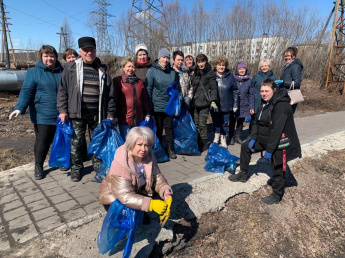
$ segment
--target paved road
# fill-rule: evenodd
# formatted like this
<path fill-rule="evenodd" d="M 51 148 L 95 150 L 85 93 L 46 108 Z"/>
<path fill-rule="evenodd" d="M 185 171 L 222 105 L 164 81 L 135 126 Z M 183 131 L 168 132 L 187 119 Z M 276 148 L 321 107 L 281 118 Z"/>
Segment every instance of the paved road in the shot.
<path fill-rule="evenodd" d="M 0 173 L 0 191 L 1 195 L 0 204 L 0 251 L 5 250 L 34 238 L 42 234 L 46 235 L 53 234 L 62 230 L 69 229 L 82 225 L 101 216 L 104 211 L 97 198 L 100 184 L 91 181 L 95 174 L 92 169 L 91 162 L 85 164 L 84 174 L 81 181 L 77 183 L 71 181 L 68 173 L 55 169 L 50 169 L 46 163 L 47 176 L 42 180 L 36 181 L 33 176 L 34 164 L 29 164 L 6 171 Z M 203 168 L 205 164 L 204 155 L 198 157 L 180 156 L 176 159 L 166 163 L 160 164 L 160 169 L 171 185 L 186 183 L 200 182 L 217 177 L 217 174 L 208 173 Z M 297 118 L 295 120 L 301 144 L 310 143 L 318 139 L 344 130 L 345 126 L 345 111 L 322 114 L 313 117 Z M 237 144 L 228 148 L 233 155 L 239 156 L 240 146 Z M 254 154 L 252 160 L 257 160 L 260 154 Z"/>

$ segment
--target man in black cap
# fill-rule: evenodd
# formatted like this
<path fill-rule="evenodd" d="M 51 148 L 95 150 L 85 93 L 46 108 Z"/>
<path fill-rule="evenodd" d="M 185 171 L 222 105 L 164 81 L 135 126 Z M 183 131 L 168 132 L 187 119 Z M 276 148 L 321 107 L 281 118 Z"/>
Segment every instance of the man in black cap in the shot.
<path fill-rule="evenodd" d="M 69 118 L 73 125 L 75 132 L 72 137 L 71 142 L 71 180 L 76 182 L 80 180 L 80 173 L 83 167 L 83 157 L 82 146 L 86 143 L 85 135 L 87 126 L 91 135 L 93 131 L 97 126 L 100 121 L 107 118 L 112 120 L 116 126 L 116 116 L 115 93 L 111 78 L 107 70 L 107 66 L 101 63 L 100 59 L 96 57 L 96 43 L 94 38 L 90 37 L 80 37 L 78 42 L 80 53 L 80 58 L 67 64 L 61 77 L 57 98 L 57 107 L 61 121 L 64 122 Z M 101 164 L 101 161 L 92 156 L 93 167 L 96 172 Z"/>

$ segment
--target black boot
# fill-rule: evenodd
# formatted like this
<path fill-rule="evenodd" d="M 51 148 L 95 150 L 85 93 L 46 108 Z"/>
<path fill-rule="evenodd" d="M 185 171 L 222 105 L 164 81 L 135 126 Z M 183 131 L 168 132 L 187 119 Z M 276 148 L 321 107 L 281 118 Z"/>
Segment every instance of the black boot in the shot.
<path fill-rule="evenodd" d="M 43 165 L 37 164 L 35 164 L 35 168 L 34 175 L 36 180 L 44 179 L 43 178 Z"/>
<path fill-rule="evenodd" d="M 208 150 L 209 146 L 208 140 L 206 139 L 202 139 L 203 149 L 202 150 L 203 152 Z"/>
<path fill-rule="evenodd" d="M 241 144 L 244 142 L 241 140 L 242 128 L 243 130 L 243 124 L 241 127 L 240 125 L 237 129 L 236 127 L 236 131 L 235 142 Z"/>
<path fill-rule="evenodd" d="M 263 198 L 262 197 L 262 201 L 266 203 L 266 204 L 270 204 L 279 203 L 281 201 L 281 197 L 278 195 L 274 193 L 272 193 L 272 194 Z"/>
<path fill-rule="evenodd" d="M 240 171 L 238 174 L 232 174 L 227 178 L 231 181 L 236 182 L 241 182 L 245 183 L 247 180 L 247 172 L 245 172 L 241 170 Z"/>
<path fill-rule="evenodd" d="M 230 142 L 229 144 L 232 145 L 234 145 L 235 141 L 234 136 L 235 132 L 234 128 L 230 128 L 229 126 L 229 134 L 228 135 Z"/>
<path fill-rule="evenodd" d="M 170 159 L 176 159 L 177 157 L 174 151 L 174 143 L 172 142 L 168 142 L 168 146 L 167 147 L 168 151 L 168 155 Z"/>

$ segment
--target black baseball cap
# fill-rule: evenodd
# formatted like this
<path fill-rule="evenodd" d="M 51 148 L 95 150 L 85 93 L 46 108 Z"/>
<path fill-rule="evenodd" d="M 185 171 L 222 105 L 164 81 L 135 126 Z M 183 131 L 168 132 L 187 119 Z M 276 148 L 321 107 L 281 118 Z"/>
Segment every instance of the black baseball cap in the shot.
<path fill-rule="evenodd" d="M 91 47 L 96 48 L 96 43 L 94 38 L 92 37 L 80 37 L 78 40 L 78 44 L 79 48 L 84 48 Z"/>

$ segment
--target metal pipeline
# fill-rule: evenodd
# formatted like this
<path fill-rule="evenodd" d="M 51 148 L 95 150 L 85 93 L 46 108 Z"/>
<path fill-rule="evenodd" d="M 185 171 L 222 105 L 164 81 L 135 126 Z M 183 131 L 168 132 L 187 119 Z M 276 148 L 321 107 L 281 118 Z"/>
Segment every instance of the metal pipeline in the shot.
<path fill-rule="evenodd" d="M 16 92 L 20 91 L 21 88 L 25 77 L 26 71 L 24 70 L 19 70 L 2 68 L 0 70 L 0 91 L 12 92 Z"/>

